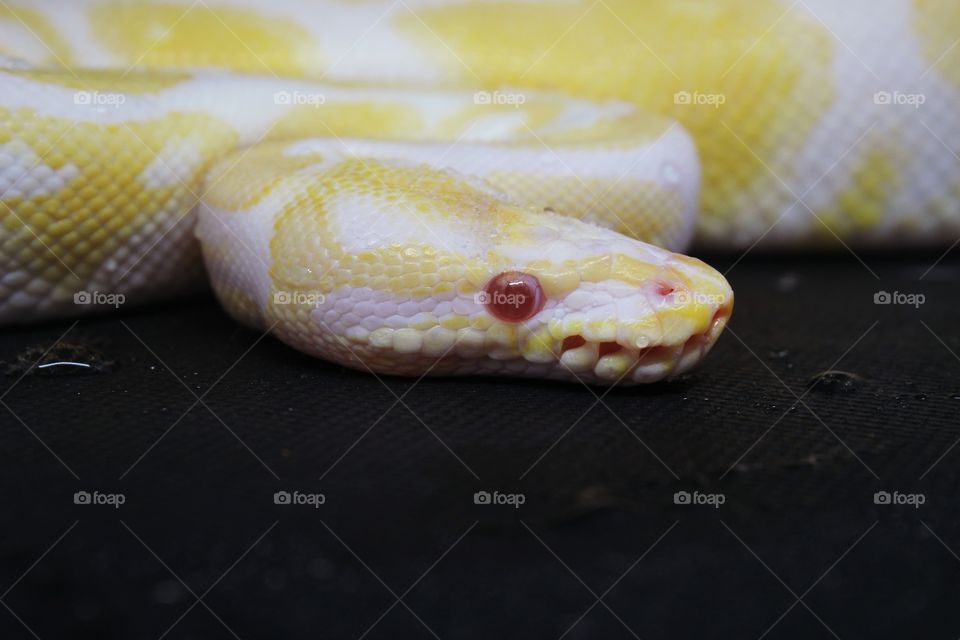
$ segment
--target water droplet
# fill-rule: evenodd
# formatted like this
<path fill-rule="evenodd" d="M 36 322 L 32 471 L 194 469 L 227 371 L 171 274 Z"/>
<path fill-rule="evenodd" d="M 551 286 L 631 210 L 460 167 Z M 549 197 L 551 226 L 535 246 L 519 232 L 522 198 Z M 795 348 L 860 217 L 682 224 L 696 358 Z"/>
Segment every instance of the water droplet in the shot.
<path fill-rule="evenodd" d="M 662 165 L 662 175 L 665 183 L 672 186 L 677 185 L 680 181 L 681 175 L 679 170 L 673 163 L 668 161 Z"/>
<path fill-rule="evenodd" d="M 2 367 L 6 375 L 11 376 L 31 375 L 50 376 L 84 375 L 108 372 L 112 370 L 115 363 L 104 356 L 102 352 L 81 343 L 61 341 L 51 348 L 45 345 L 30 346 L 21 352 L 12 360 L 5 361 Z"/>
<path fill-rule="evenodd" d="M 851 394 L 855 392 L 861 384 L 863 380 L 860 376 L 848 372 L 836 370 L 830 370 L 819 373 L 809 380 L 807 387 L 812 390 L 824 393 L 833 394 Z"/>
<path fill-rule="evenodd" d="M 927 395 L 923 393 L 919 393 L 914 396 L 915 399 L 920 400 L 925 400 L 927 399 Z"/>
<path fill-rule="evenodd" d="M 786 358 L 790 355 L 788 350 L 784 349 L 779 350 L 774 350 L 768 351 L 768 355 L 772 358 L 778 359 L 782 359 Z"/>
<path fill-rule="evenodd" d="M 951 399 L 956 400 L 960 400 L 960 393 L 955 393 L 950 396 Z"/>

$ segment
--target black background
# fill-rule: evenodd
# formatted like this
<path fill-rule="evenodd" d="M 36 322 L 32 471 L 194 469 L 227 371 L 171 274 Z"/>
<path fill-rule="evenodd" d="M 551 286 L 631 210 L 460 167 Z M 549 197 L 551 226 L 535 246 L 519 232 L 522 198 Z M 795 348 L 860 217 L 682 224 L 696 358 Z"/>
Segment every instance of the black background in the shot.
<path fill-rule="evenodd" d="M 501 379 L 382 379 L 304 357 L 271 338 L 237 327 L 207 295 L 86 319 L 4 331 L 0 351 L 7 373 L 0 412 L 0 479 L 1 485 L 0 638 L 508 638 L 957 638 L 960 634 L 960 522 L 957 518 L 960 414 L 959 260 L 951 254 L 930 271 L 939 254 L 840 254 L 709 259 L 727 272 L 738 296 L 733 322 L 703 367 L 681 380 L 637 389 Z M 103 373 L 65 376 L 20 372 L 63 335 L 45 361 L 78 347 L 80 359 L 102 355 Z M 478 489 L 525 495 L 521 508 L 473 504 Z M 74 505 L 73 493 L 81 490 L 124 494 L 123 506 Z M 275 491 L 323 493 L 323 506 L 274 505 Z M 925 294 L 923 306 L 874 305 L 875 291 Z M 673 504 L 676 491 L 723 494 L 721 507 Z M 923 494 L 923 506 L 874 504 L 879 490 Z M 810 389 L 809 381 L 830 368 L 856 374 L 845 382 L 833 377 Z"/>

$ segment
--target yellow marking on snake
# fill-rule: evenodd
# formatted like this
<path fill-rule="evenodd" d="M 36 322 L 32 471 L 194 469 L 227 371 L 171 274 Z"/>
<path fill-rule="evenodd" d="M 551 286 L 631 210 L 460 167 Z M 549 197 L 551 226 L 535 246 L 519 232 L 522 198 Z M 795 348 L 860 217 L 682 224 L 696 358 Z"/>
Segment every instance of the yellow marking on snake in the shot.
<path fill-rule="evenodd" d="M 80 73 L 65 72 L 57 68 L 39 68 L 34 69 L 10 70 L 9 74 L 34 80 L 38 82 L 79 90 L 111 92 L 139 95 L 153 93 L 172 87 L 192 77 L 188 72 L 169 71 L 132 74 L 114 69 L 100 69 L 84 70 Z"/>
<path fill-rule="evenodd" d="M 26 7 L 14 7 L 4 3 L 0 3 L 0 27 L 7 33 L 16 34 L 16 38 L 31 44 L 37 53 L 36 62 L 53 65 L 70 64 L 72 60 L 69 49 L 60 35 L 50 24 L 44 15 Z M 8 55 L 17 58 L 23 53 L 9 46 L 8 42 L 0 41 L 0 54 Z"/>
<path fill-rule="evenodd" d="M 914 9 L 912 25 L 917 34 L 917 40 L 920 44 L 925 59 L 956 87 L 960 87 L 960 51 L 957 46 L 957 38 L 960 31 L 960 4 L 952 0 L 913 0 Z"/>
<path fill-rule="evenodd" d="M 774 165 L 774 157 L 796 150 L 832 98 L 832 87 L 821 79 L 828 73 L 833 47 L 829 32 L 814 19 L 783 11 L 785 6 L 772 0 L 730 0 L 723 2 L 638 2 L 634 0 L 609 0 L 603 4 L 585 0 L 567 3 L 511 2 L 473 3 L 420 9 L 416 16 L 399 15 L 398 25 L 451 71 L 469 82 L 474 74 L 491 87 L 501 84 L 554 88 L 593 98 L 625 97 L 652 111 L 678 120 L 695 136 L 703 163 L 703 231 L 710 237 L 722 236 L 733 225 L 754 222 L 737 219 L 741 204 L 777 186 L 763 164 Z"/>
<path fill-rule="evenodd" d="M 319 102 L 315 106 L 302 104 L 295 107 L 277 122 L 272 134 L 279 138 L 301 138 L 313 136 L 357 137 L 363 137 L 405 140 L 415 139 L 426 130 L 427 125 L 420 111 L 407 104 L 387 101 L 373 102 L 342 101 L 334 103 Z"/>
<path fill-rule="evenodd" d="M 108 1 L 95 4 L 89 9 L 89 17 L 97 39 L 122 58 L 139 64 L 159 67 L 208 66 L 266 73 L 299 75 L 316 68 L 323 55 L 315 41 L 294 21 L 265 15 L 261 12 L 228 7 L 211 8 L 203 3 L 144 4 Z"/>
<path fill-rule="evenodd" d="M 7 190 L 0 201 L 3 206 L 4 252 L 44 277 L 35 279 L 26 294 L 44 305 L 71 299 L 79 286 L 90 281 L 110 256 L 135 256 L 155 241 L 143 229 L 168 229 L 191 210 L 207 167 L 211 160 L 236 145 L 236 133 L 207 115 L 171 113 L 163 117 L 140 122 L 99 125 L 41 116 L 28 109 L 11 110 L 0 107 L 0 142 L 11 156 L 32 159 L 33 171 L 39 167 L 59 175 L 55 191 L 41 186 L 31 191 L 32 180 L 22 179 Z M 189 144 L 199 161 L 188 170 L 178 165 L 179 174 L 163 175 L 167 169 L 157 164 L 165 149 L 176 144 Z M 178 281 L 197 270 L 199 253 L 195 250 L 178 255 L 176 264 L 169 264 L 169 278 Z"/>
<path fill-rule="evenodd" d="M 876 144 L 866 152 L 853 168 L 847 187 L 837 195 L 837 206 L 819 213 L 822 223 L 830 229 L 823 229 L 824 235 L 834 239 L 835 234 L 847 234 L 856 230 L 868 230 L 882 220 L 883 208 L 890 194 L 898 187 L 899 177 L 895 151 L 891 150 L 889 145 Z"/>

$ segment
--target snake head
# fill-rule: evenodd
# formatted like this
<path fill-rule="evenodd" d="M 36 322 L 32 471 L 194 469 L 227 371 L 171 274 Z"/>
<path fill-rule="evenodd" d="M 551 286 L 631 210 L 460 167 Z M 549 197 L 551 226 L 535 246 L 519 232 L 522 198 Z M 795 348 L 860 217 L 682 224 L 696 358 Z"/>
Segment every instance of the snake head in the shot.
<path fill-rule="evenodd" d="M 600 384 L 653 382 L 686 373 L 704 358 L 726 326 L 733 309 L 733 292 L 723 276 L 701 261 L 645 244 L 606 229 L 544 211 L 513 223 L 513 228 L 490 254 L 490 276 L 483 282 L 476 280 L 475 303 L 470 322 L 475 326 L 486 326 L 485 343 L 487 347 L 483 368 Z"/>
<path fill-rule="evenodd" d="M 227 159 L 201 209 L 198 230 L 213 285 L 228 312 L 251 325 L 271 329 L 283 340 L 305 352 L 361 370 L 400 375 L 511 375 L 573 380 L 601 384 L 651 382 L 686 372 L 705 356 L 727 323 L 734 303 L 731 289 L 722 275 L 700 261 L 634 240 L 611 230 L 512 200 L 480 180 L 406 161 L 320 154 L 292 155 L 281 146 L 254 149 L 242 157 Z"/>

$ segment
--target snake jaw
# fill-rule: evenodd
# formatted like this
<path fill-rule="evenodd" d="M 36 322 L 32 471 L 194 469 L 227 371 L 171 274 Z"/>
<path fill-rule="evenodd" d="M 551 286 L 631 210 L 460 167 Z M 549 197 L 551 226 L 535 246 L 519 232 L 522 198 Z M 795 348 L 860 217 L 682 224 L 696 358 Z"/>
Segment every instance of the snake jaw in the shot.
<path fill-rule="evenodd" d="M 647 308 L 644 318 L 623 318 L 617 321 L 585 322 L 577 317 L 553 321 L 554 348 L 560 376 L 601 384 L 624 383 L 649 383 L 681 375 L 700 363 L 719 338 L 731 317 L 733 306 L 733 296 L 727 285 L 725 291 L 709 293 L 671 292 L 658 301 L 649 301 L 647 290 L 635 293 L 635 297 L 619 307 Z"/>

